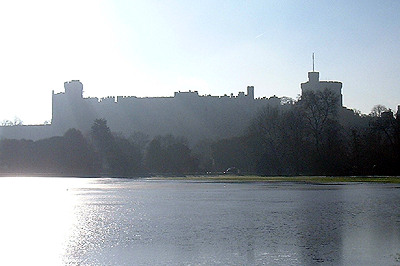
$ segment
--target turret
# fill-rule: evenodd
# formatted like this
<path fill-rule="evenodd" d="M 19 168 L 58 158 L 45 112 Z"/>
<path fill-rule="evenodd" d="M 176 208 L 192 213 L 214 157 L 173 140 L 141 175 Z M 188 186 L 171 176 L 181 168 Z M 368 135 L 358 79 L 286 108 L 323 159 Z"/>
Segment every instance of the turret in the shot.
<path fill-rule="evenodd" d="M 73 81 L 65 82 L 64 85 L 65 91 L 65 95 L 66 95 L 71 98 L 83 98 L 83 84 L 78 80 L 71 80 Z"/>
<path fill-rule="evenodd" d="M 319 82 L 319 72 L 314 72 L 314 71 L 312 72 L 308 72 L 308 76 L 309 82 L 310 83 L 314 84 Z"/>
<path fill-rule="evenodd" d="M 342 90 L 342 83 L 337 81 L 320 81 L 319 78 L 319 72 L 313 72 L 315 71 L 311 72 L 308 72 L 308 81 L 301 84 L 302 95 L 304 95 L 304 93 L 311 92 L 320 92 L 326 89 L 332 92 L 337 98 L 337 102 L 338 106 L 342 106 L 342 98 L 343 98 L 341 90 Z"/>
<path fill-rule="evenodd" d="M 248 97 L 252 99 L 254 99 L 254 86 L 248 86 L 247 89 L 247 97 Z"/>

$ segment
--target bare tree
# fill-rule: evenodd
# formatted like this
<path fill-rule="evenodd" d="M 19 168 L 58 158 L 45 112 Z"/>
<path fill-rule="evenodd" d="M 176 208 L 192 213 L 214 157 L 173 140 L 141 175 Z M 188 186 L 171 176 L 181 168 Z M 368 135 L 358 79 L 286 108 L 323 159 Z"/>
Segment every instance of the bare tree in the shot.
<path fill-rule="evenodd" d="M 389 111 L 389 110 L 386 106 L 379 104 L 377 105 L 376 105 L 371 109 L 370 116 L 375 117 L 381 117 L 382 113 Z"/>
<path fill-rule="evenodd" d="M 13 126 L 13 122 L 10 120 L 6 119 L 1 122 L 1 126 Z"/>
<path fill-rule="evenodd" d="M 311 91 L 303 94 L 299 102 L 303 118 L 305 122 L 306 127 L 308 127 L 315 142 L 316 148 L 319 152 L 323 132 L 327 127 L 330 121 L 337 120 L 338 108 L 338 98 L 331 90 L 326 89 L 324 90 L 315 92 Z"/>
<path fill-rule="evenodd" d="M 296 101 L 292 98 L 284 96 L 280 98 L 281 100 L 281 105 L 293 105 Z"/>
<path fill-rule="evenodd" d="M 23 123 L 23 122 L 20 118 L 16 117 L 15 117 L 13 121 L 6 119 L 2 121 L 0 125 L 3 126 L 9 126 L 22 125 Z"/>

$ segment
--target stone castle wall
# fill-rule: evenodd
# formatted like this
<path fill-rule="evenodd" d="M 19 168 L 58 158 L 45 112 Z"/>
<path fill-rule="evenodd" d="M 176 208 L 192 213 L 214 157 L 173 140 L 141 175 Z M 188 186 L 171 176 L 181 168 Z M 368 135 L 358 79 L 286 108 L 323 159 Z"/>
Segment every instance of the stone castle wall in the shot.
<path fill-rule="evenodd" d="M 251 122 L 256 113 L 265 106 L 280 107 L 280 98 L 275 96 L 268 98 L 254 98 L 254 86 L 247 87 L 247 93 L 241 92 L 236 96 L 232 94 L 228 96 L 200 96 L 197 91 L 175 92 L 174 97 L 147 97 L 141 98 L 133 96 L 124 96 L 99 98 L 83 98 L 83 85 L 78 79 L 64 83 L 65 91 L 60 93 L 52 93 L 52 125 L 26 126 L 14 126 L 0 127 L 0 138 L 31 139 L 35 140 L 55 136 L 62 136 L 69 128 L 77 128 L 85 134 L 89 133 L 94 120 L 100 118 L 105 118 L 111 130 L 122 134 L 127 137 L 137 131 L 142 132 L 152 137 L 159 135 L 171 134 L 177 136 L 184 136 L 193 142 L 206 138 L 211 139 L 227 138 L 243 134 Z M 319 81 L 319 72 L 308 72 L 309 81 L 301 84 L 302 92 L 322 90 L 326 88 L 334 92 L 340 99 L 339 105 L 342 106 L 341 82 L 325 81 Z"/>
<path fill-rule="evenodd" d="M 309 91 L 313 91 L 313 92 L 325 90 L 326 89 L 330 91 L 337 97 L 338 101 L 338 106 L 342 106 L 343 105 L 342 84 L 341 82 L 335 81 L 320 81 L 319 78 L 319 72 L 309 72 L 308 75 L 309 80 L 307 82 L 301 83 L 301 86 L 302 94 Z"/>
<path fill-rule="evenodd" d="M 0 138 L 33 139 L 33 140 L 62 135 L 70 128 L 80 129 L 85 135 L 89 132 L 94 120 L 100 118 L 106 119 L 109 127 L 114 132 L 118 132 L 128 136 L 138 131 L 145 133 L 151 137 L 168 134 L 187 137 L 192 142 L 206 138 L 215 139 L 237 136 L 244 133 L 258 109 L 268 105 L 279 106 L 281 100 L 276 97 L 254 99 L 254 87 L 248 86 L 247 93 L 241 92 L 236 96 L 209 96 L 200 96 L 197 91 L 176 92 L 173 97 L 146 97 L 142 98 L 131 96 L 124 96 L 101 98 L 86 98 L 82 97 L 83 86 L 81 82 L 76 80 L 64 83 L 65 91 L 60 93 L 52 93 L 52 125 L 40 126 L 22 126 L 0 127 Z"/>

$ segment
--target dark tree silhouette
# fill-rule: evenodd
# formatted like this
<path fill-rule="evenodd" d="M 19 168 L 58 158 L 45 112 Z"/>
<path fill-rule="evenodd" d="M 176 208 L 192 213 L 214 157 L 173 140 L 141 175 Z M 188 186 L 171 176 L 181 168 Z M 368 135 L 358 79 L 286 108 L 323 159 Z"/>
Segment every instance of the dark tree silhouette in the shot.
<path fill-rule="evenodd" d="M 93 157 L 93 151 L 91 150 L 87 141 L 79 130 L 75 129 L 69 129 L 64 135 L 63 139 L 65 152 L 64 153 L 65 158 L 64 163 L 64 167 L 68 172 L 76 174 L 83 173 L 90 173 L 94 172 Z"/>
<path fill-rule="evenodd" d="M 158 136 L 153 139 L 149 144 L 147 149 L 146 154 L 145 162 L 147 167 L 151 172 L 166 173 L 171 173 L 175 174 L 180 173 L 189 173 L 197 170 L 198 162 L 192 155 L 186 139 L 181 137 L 175 137 L 171 135 L 167 135 L 165 136 Z"/>
<path fill-rule="evenodd" d="M 316 151 L 319 155 L 321 149 L 323 134 L 326 129 L 330 127 L 333 121 L 337 120 L 338 110 L 338 98 L 331 90 L 326 89 L 324 90 L 315 92 L 311 91 L 303 93 L 303 94 L 299 102 L 299 110 L 301 113 L 304 120 L 304 124 L 309 130 L 315 144 Z"/>
<path fill-rule="evenodd" d="M 137 173 L 142 170 L 142 165 L 141 163 L 143 155 L 141 152 L 141 147 L 137 144 L 123 137 L 124 136 L 113 135 L 110 129 L 107 125 L 107 121 L 104 119 L 96 119 L 91 128 L 91 135 L 98 159 L 102 163 L 97 167 L 100 167 L 101 171 L 118 175 L 128 176 Z"/>
<path fill-rule="evenodd" d="M 63 137 L 53 137 L 36 141 L 34 144 L 35 166 L 34 172 L 51 173 L 67 174 L 66 168 L 68 167 L 66 164 L 66 155 L 65 142 Z"/>
<path fill-rule="evenodd" d="M 247 139 L 256 163 L 255 171 L 261 174 L 272 175 L 304 174 L 309 172 L 309 163 L 310 149 L 307 141 L 305 127 L 297 106 L 293 105 L 289 108 L 284 110 L 270 107 L 265 108 L 257 115 L 249 129 Z"/>
<path fill-rule="evenodd" d="M 193 149 L 194 156 L 198 159 L 199 165 L 199 170 L 203 172 L 207 172 L 209 173 L 214 172 L 216 171 L 215 160 L 213 156 L 213 153 L 212 146 L 214 143 L 212 140 L 208 139 L 203 139 L 196 144 Z"/>
<path fill-rule="evenodd" d="M 283 155 L 281 149 L 282 148 L 280 144 L 283 143 L 282 136 L 282 126 L 281 111 L 276 108 L 267 107 L 262 110 L 254 120 L 250 130 L 250 137 L 252 141 L 253 152 L 256 154 L 257 160 L 257 167 L 256 165 L 257 172 L 270 175 L 274 175 L 281 174 L 282 157 Z"/>
<path fill-rule="evenodd" d="M 252 158 L 250 155 L 249 147 L 247 137 L 236 137 L 228 139 L 224 139 L 214 142 L 211 147 L 212 152 L 212 156 L 215 168 L 219 172 L 223 172 L 229 168 L 233 168 L 237 169 L 241 172 L 253 172 L 254 166 Z"/>
<path fill-rule="evenodd" d="M 3 172 L 10 173 L 23 173 L 32 171 L 34 164 L 34 158 L 33 154 L 34 148 L 34 142 L 30 140 L 4 139 L 0 141 L 0 164 Z"/>
<path fill-rule="evenodd" d="M 92 152 L 88 146 L 87 142 L 79 131 L 74 129 L 69 129 L 63 137 L 53 137 L 36 141 L 36 142 L 24 140 L 0 140 L 0 164 L 3 172 L 20 173 L 48 173 L 62 175 L 75 175 L 93 173 L 92 164 Z"/>
<path fill-rule="evenodd" d="M 140 157 L 140 162 L 138 167 L 138 171 L 144 171 L 145 167 L 143 157 L 144 159 L 146 149 L 150 141 L 150 137 L 146 134 L 142 132 L 138 131 L 136 131 L 128 138 L 129 142 L 137 148 L 135 149 L 138 149 Z"/>
<path fill-rule="evenodd" d="M 127 139 L 122 137 L 114 137 L 114 144 L 115 146 L 113 150 L 113 154 L 111 162 L 111 166 L 113 173 L 126 176 L 132 175 L 137 173 L 142 170 L 142 164 L 141 166 L 142 156 L 139 146 L 131 142 Z"/>
<path fill-rule="evenodd" d="M 389 110 L 386 106 L 379 104 L 377 105 L 375 105 L 372 109 L 370 113 L 370 116 L 373 117 L 381 117 L 382 113 L 389 111 Z"/>
<path fill-rule="evenodd" d="M 155 137 L 150 141 L 147 135 L 137 132 L 128 138 L 111 132 L 105 119 L 95 119 L 90 131 L 90 138 L 86 139 L 79 130 L 70 129 L 62 136 L 48 138 L 36 141 L 5 139 L 0 140 L 0 172 L 5 173 L 44 173 L 60 175 L 107 174 L 118 176 L 130 176 L 145 172 L 165 174 L 183 174 L 196 172 L 200 169 L 204 171 L 224 171 L 228 168 L 234 167 L 244 173 L 256 173 L 264 175 L 400 175 L 400 113 L 395 114 L 381 105 L 376 105 L 370 115 L 361 115 L 357 112 L 346 109 L 337 105 L 336 97 L 327 91 L 306 93 L 296 103 L 289 99 L 282 102 L 282 106 L 275 108 L 267 107 L 259 112 L 244 135 L 215 141 L 205 140 L 196 145 L 193 154 L 185 138 L 168 135 Z"/>
<path fill-rule="evenodd" d="M 114 141 L 110 128 L 107 125 L 107 121 L 104 119 L 96 119 L 92 125 L 90 134 L 92 139 L 93 145 L 97 154 L 98 158 L 100 162 L 95 166 L 100 167 L 101 171 L 110 171 L 113 158 L 115 156 Z"/>
<path fill-rule="evenodd" d="M 389 108 L 389 110 L 382 112 L 378 115 L 374 114 L 371 114 L 372 118 L 370 124 L 370 135 L 374 142 L 369 144 L 374 148 L 374 153 L 376 154 L 374 162 L 375 170 L 383 174 L 394 174 L 399 172 L 400 168 L 399 164 L 400 156 L 400 123 L 398 115 L 395 117 L 392 111 Z"/>

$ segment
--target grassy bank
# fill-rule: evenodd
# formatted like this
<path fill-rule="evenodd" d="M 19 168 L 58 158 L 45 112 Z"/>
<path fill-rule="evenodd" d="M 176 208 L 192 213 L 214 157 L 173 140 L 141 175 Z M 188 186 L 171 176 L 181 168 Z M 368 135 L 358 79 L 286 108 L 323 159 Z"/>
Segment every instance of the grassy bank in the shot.
<path fill-rule="evenodd" d="M 387 183 L 400 183 L 400 176 L 392 177 L 387 176 L 355 177 L 342 177 L 340 176 L 336 177 L 314 176 L 305 176 L 283 177 L 269 177 L 249 175 L 247 176 L 220 175 L 210 176 L 206 175 L 202 176 L 192 176 L 188 175 L 183 177 L 152 177 L 149 179 L 157 179 L 186 180 L 210 181 L 231 182 L 291 182 L 314 183 L 335 183 L 358 182 L 364 182 Z"/>

